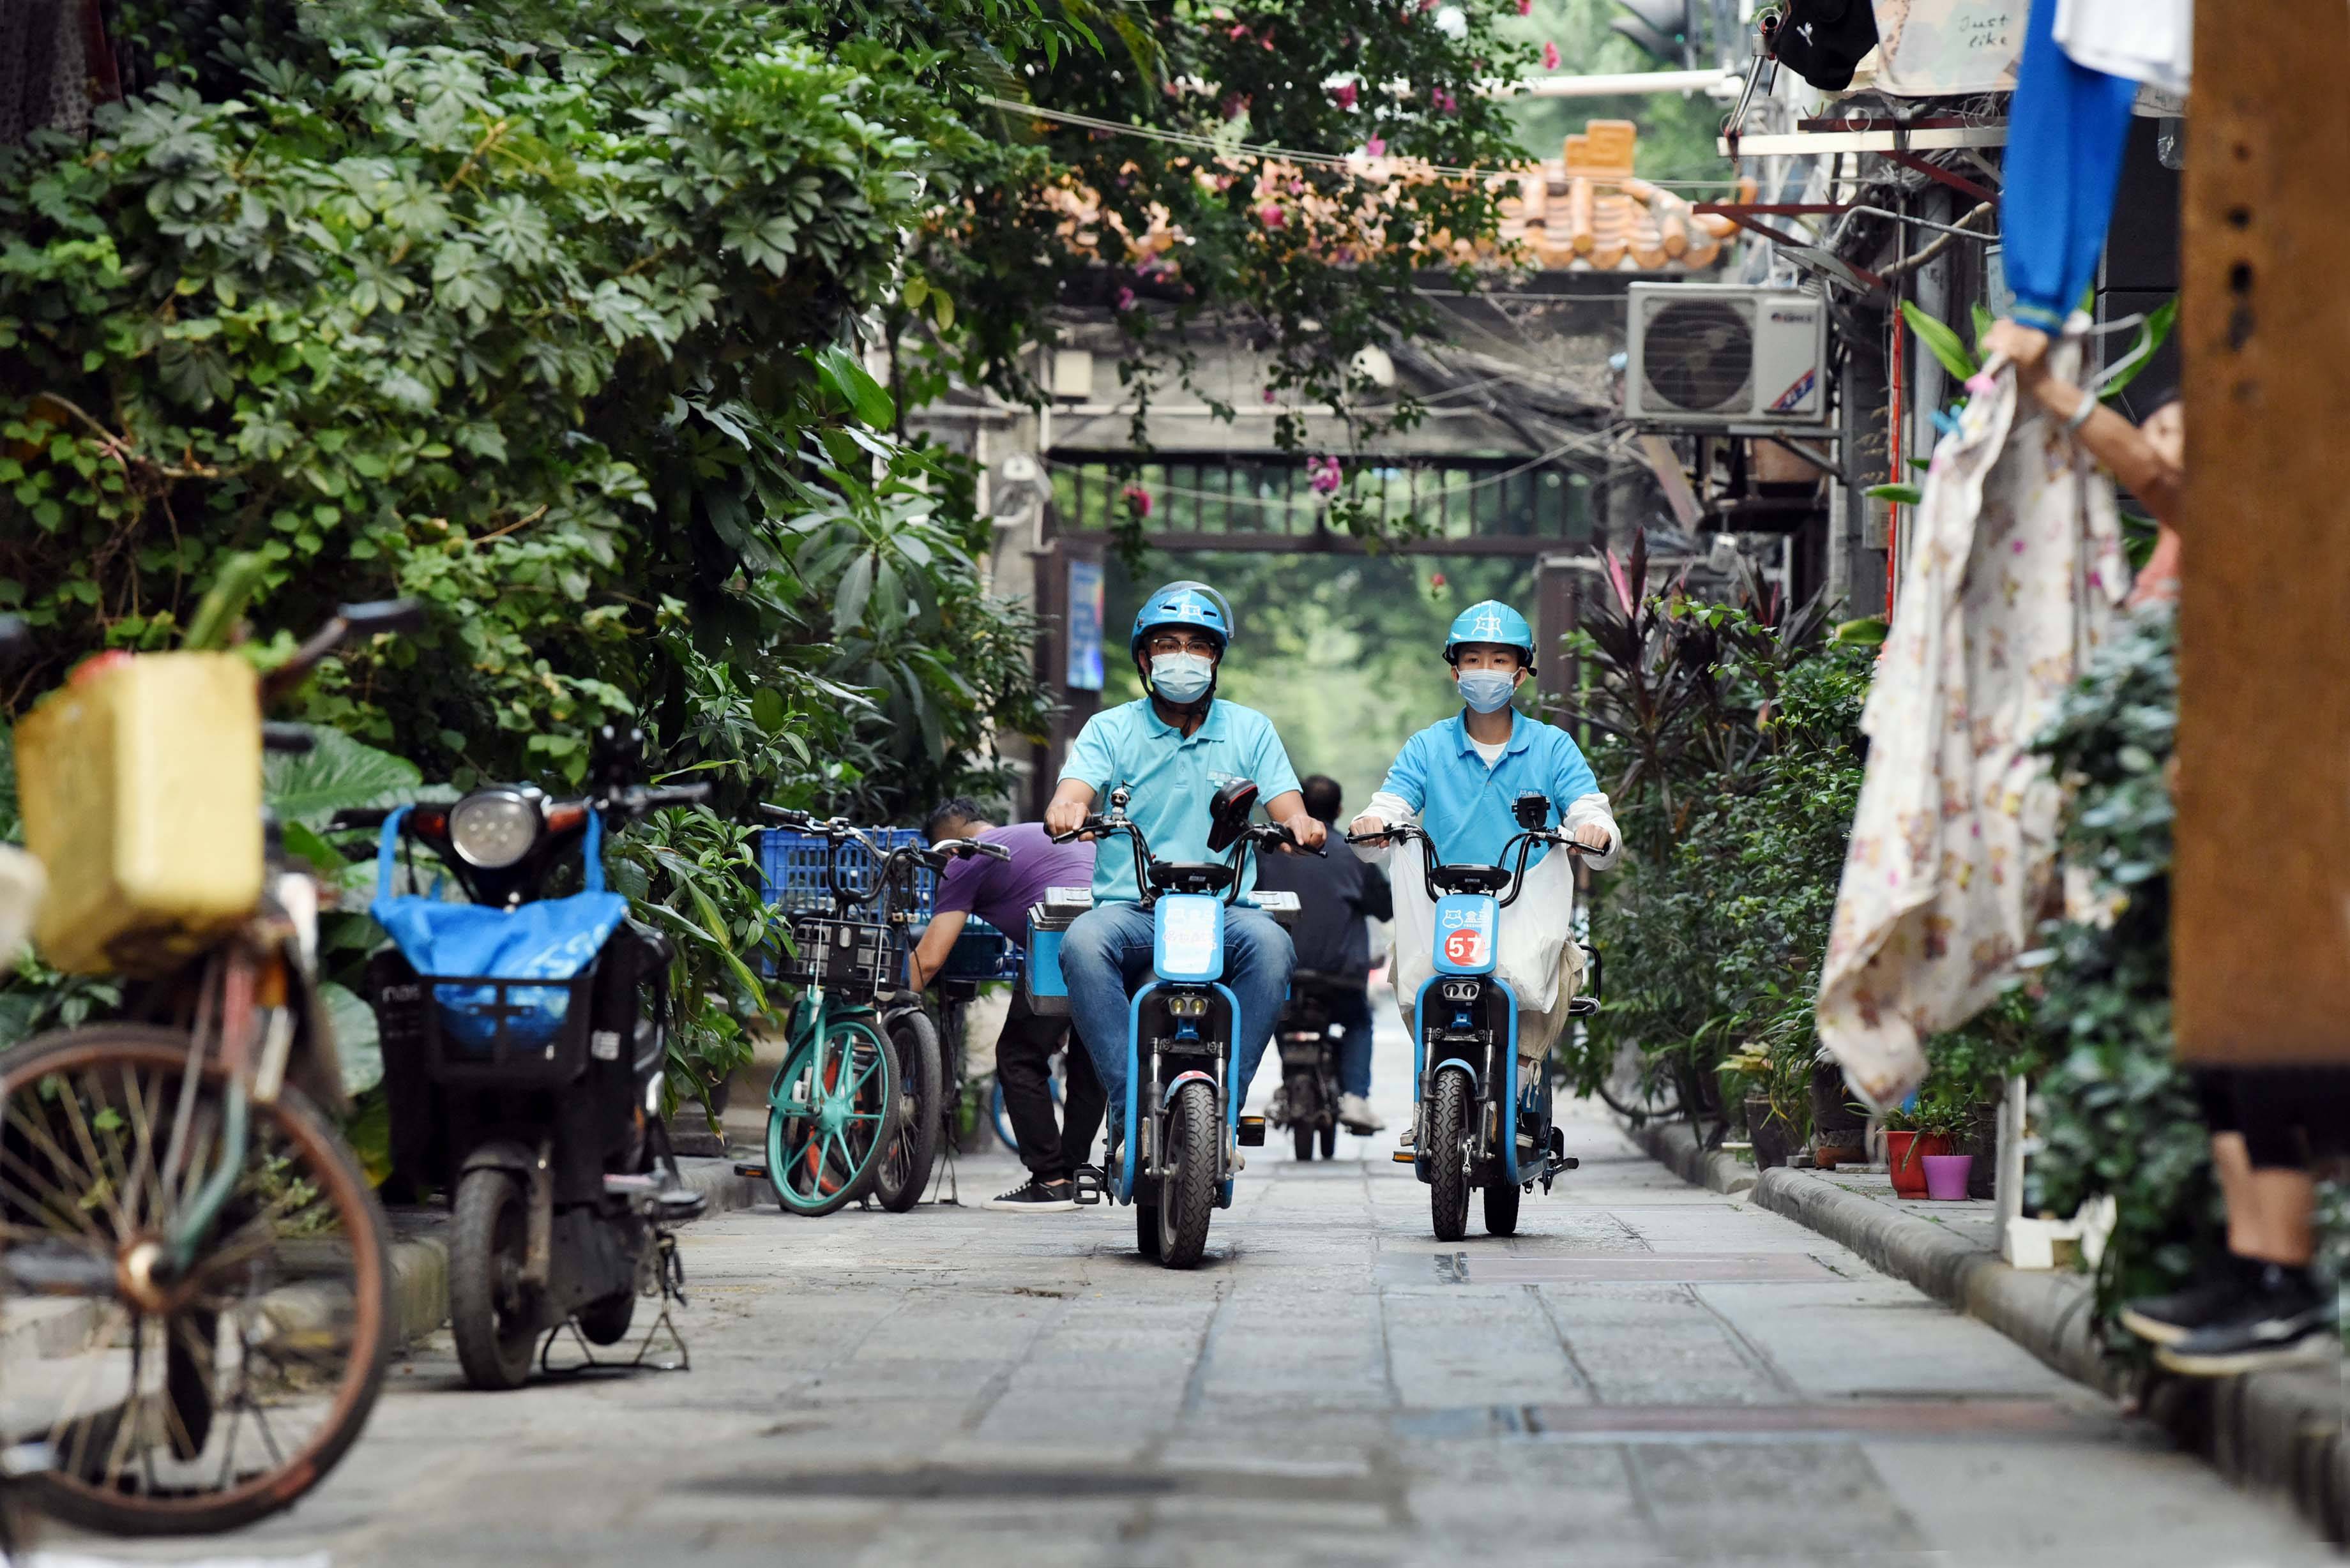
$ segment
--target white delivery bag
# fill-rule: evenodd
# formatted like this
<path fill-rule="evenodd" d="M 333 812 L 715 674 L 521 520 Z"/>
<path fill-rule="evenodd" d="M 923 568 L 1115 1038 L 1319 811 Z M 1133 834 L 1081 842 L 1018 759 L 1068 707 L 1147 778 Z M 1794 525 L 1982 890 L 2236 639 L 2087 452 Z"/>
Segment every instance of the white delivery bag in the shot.
<path fill-rule="evenodd" d="M 1511 987 L 1519 1002 L 1517 1053 L 1530 1061 L 1544 1058 L 1569 1020 L 1569 1002 L 1579 989 L 1584 965 L 1583 950 L 1574 941 L 1575 856 L 1555 846 L 1539 863 L 1529 867 L 1519 897 L 1500 910 L 1495 974 Z M 1412 1027 L 1414 1005 L 1421 985 L 1433 975 L 1434 899 L 1426 886 L 1422 848 L 1415 842 L 1388 852 L 1394 898 L 1394 993 L 1408 1033 Z"/>

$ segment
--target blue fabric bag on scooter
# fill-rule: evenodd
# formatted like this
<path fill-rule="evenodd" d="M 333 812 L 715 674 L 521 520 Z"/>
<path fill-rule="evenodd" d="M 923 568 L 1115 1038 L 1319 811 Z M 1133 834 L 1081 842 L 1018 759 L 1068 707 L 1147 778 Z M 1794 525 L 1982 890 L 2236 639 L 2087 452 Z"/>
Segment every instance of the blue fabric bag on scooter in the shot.
<path fill-rule="evenodd" d="M 377 893 L 369 909 L 410 964 L 427 981 L 444 976 L 467 981 L 545 981 L 541 986 L 434 983 L 432 990 L 447 1034 L 468 1048 L 487 1053 L 497 1044 L 502 1026 L 507 1044 L 538 1048 L 554 1039 L 564 1025 L 572 998 L 570 983 L 589 966 L 627 914 L 626 898 L 606 890 L 600 857 L 601 820 L 589 810 L 583 842 L 585 891 L 567 898 L 528 902 L 509 910 L 390 891 L 395 875 L 395 848 L 408 808 L 402 806 L 386 820 L 380 838 Z"/>

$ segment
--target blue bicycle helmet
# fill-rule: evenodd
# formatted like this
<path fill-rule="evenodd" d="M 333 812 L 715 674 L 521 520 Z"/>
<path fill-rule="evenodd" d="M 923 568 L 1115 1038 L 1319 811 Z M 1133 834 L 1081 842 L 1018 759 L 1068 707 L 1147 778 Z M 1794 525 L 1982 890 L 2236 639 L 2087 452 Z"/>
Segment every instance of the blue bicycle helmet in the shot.
<path fill-rule="evenodd" d="M 1448 662 L 1456 661 L 1460 646 L 1470 643 L 1490 643 L 1517 649 L 1525 666 L 1531 667 L 1535 662 L 1534 638 L 1529 623 L 1517 610 L 1498 600 L 1488 599 L 1464 609 L 1452 622 L 1443 652 Z"/>
<path fill-rule="evenodd" d="M 1147 632 L 1161 627 L 1179 626 L 1203 630 L 1214 638 L 1221 655 L 1230 645 L 1233 618 L 1224 596 L 1201 582 L 1184 580 L 1167 584 L 1151 594 L 1137 614 L 1129 641 L 1129 656 L 1139 656 Z"/>

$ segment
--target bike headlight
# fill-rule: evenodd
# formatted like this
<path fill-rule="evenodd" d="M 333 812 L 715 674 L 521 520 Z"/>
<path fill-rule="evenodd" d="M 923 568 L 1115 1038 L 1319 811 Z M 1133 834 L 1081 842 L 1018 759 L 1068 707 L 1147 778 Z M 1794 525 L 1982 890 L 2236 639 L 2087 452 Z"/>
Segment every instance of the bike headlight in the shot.
<path fill-rule="evenodd" d="M 461 858 L 477 868 L 498 869 L 514 865 L 530 850 L 541 832 L 541 818 L 536 804 L 515 790 L 493 790 L 468 795 L 449 810 L 448 831 L 452 846 Z"/>

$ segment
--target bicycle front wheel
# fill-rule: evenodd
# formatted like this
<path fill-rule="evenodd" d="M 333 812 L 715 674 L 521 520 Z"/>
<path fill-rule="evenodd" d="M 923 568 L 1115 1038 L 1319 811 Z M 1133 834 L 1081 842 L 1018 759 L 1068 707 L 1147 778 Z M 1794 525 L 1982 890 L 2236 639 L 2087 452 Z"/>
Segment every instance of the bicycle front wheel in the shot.
<path fill-rule="evenodd" d="M 332 1469 L 357 1438 L 379 1393 L 390 1350 L 390 1286 L 384 1220 L 362 1171 L 329 1121 L 291 1087 L 268 1105 L 251 1105 L 241 1154 L 231 1137 L 229 1077 L 216 1062 L 190 1068 L 190 1037 L 164 1028 L 109 1023 L 36 1038 L 0 1056 L 0 1441 L 46 1443 L 50 1465 L 29 1482 L 36 1507 L 84 1528 L 130 1535 L 219 1532 L 240 1527 L 289 1506 Z M 224 1205 L 185 1268 L 172 1267 L 165 1241 L 193 1195 L 233 1158 L 236 1173 Z"/>
<path fill-rule="evenodd" d="M 766 1142 L 768 1176 L 780 1203 L 787 1211 L 810 1216 L 826 1215 L 868 1194 L 874 1185 L 881 1160 L 895 1130 L 899 1073 L 894 1052 L 872 1029 L 859 1023 L 831 1027 L 820 1040 L 806 1041 L 789 1056 L 772 1093 Z"/>

